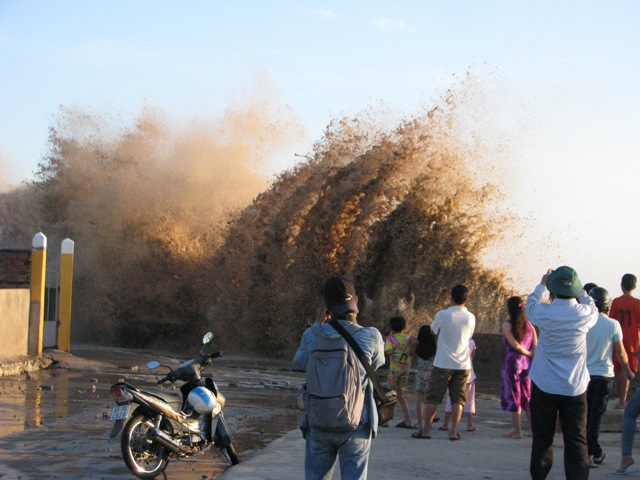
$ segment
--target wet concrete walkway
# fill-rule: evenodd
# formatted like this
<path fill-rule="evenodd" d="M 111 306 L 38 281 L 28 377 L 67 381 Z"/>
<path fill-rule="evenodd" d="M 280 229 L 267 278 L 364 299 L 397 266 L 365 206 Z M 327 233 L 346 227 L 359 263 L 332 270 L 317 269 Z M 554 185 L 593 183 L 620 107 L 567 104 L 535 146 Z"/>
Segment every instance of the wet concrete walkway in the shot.
<path fill-rule="evenodd" d="M 108 438 L 113 424 L 108 418 L 113 403 L 110 393 L 111 384 L 124 378 L 137 386 L 154 386 L 159 374 L 147 370 L 144 366 L 148 360 L 158 359 L 164 364 L 176 366 L 184 360 L 159 355 L 155 352 L 89 347 L 75 350 L 74 355 L 56 354 L 56 365 L 44 370 L 36 370 L 0 377 L 0 480 L 55 479 L 88 479 L 111 480 L 134 479 L 123 462 L 119 438 Z M 254 451 L 264 448 L 268 443 L 295 427 L 298 417 L 296 407 L 297 387 L 302 381 L 300 374 L 292 371 L 288 362 L 284 362 L 231 356 L 219 359 L 209 368 L 227 398 L 226 417 L 234 436 L 234 442 L 242 460 L 248 458 Z M 216 479 L 228 466 L 217 449 L 213 448 L 202 455 L 170 463 L 165 473 L 168 480 Z"/>
<path fill-rule="evenodd" d="M 109 392 L 110 383 L 124 377 L 135 382 L 152 383 L 156 376 L 143 370 L 146 361 L 154 358 L 151 352 L 88 348 L 79 350 L 78 355 L 58 358 L 59 368 L 16 376 L 0 377 L 0 479 L 96 479 L 109 480 L 134 478 L 125 467 L 120 453 L 119 438 L 109 439 L 111 423 L 106 417 L 113 404 Z M 290 370 L 289 362 L 258 362 L 225 358 L 214 372 L 228 400 L 227 419 L 241 449 L 241 464 L 229 469 L 217 452 L 170 463 L 166 473 L 166 479 L 281 480 L 300 480 L 304 478 L 304 442 L 296 426 L 300 413 L 296 408 L 297 387 L 303 382 L 302 374 Z M 412 431 L 393 427 L 382 429 L 372 445 L 369 480 L 422 478 L 437 479 L 529 479 L 528 467 L 531 444 L 530 437 L 519 440 L 504 438 L 503 434 L 510 430 L 510 415 L 501 412 L 499 398 L 478 385 L 475 432 L 461 431 L 462 440 L 450 443 L 447 432 L 434 429 L 431 440 L 410 438 Z M 600 440 L 607 454 L 605 463 L 591 472 L 591 479 L 612 478 L 620 458 L 620 431 L 622 411 L 614 409 L 611 400 Z M 555 442 L 555 464 L 548 480 L 564 479 L 562 438 L 558 436 Z M 175 363 L 176 359 L 165 357 L 165 361 Z M 415 399 L 409 394 L 411 408 Z M 10 430 L 1 433 L 2 425 Z"/>
<path fill-rule="evenodd" d="M 504 433 L 510 431 L 510 416 L 500 410 L 499 398 L 482 395 L 477 401 L 477 414 L 474 420 L 476 431 L 467 433 L 465 425 L 460 431 L 461 441 L 449 442 L 448 432 L 433 429 L 431 439 L 411 439 L 411 430 L 390 427 L 381 429 L 379 436 L 373 441 L 368 476 L 369 480 L 411 479 L 415 478 L 435 480 L 468 479 L 530 479 L 528 467 L 531 449 L 531 439 L 527 437 L 517 440 L 503 437 Z M 304 478 L 304 442 L 299 431 L 293 431 L 272 443 L 265 449 L 246 461 L 225 471 L 219 480 L 300 480 Z M 590 479 L 620 478 L 612 474 L 620 462 L 620 433 L 608 431 L 601 434 L 601 443 L 607 455 L 605 462 L 598 468 L 590 470 Z M 554 447 L 555 462 L 548 480 L 564 479 L 563 457 L 564 451 L 562 437 L 556 436 Z M 621 421 L 621 411 L 610 409 L 607 418 L 605 430 L 618 429 Z M 339 472 L 334 472 L 333 479 L 340 479 Z M 640 473 L 634 476 L 640 478 Z"/>

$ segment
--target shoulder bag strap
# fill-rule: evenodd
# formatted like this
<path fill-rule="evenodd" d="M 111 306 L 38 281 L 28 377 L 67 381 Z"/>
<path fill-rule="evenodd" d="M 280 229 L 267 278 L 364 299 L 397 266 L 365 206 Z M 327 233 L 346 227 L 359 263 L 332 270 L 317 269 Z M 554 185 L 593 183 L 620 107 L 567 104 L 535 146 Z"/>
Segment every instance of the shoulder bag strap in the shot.
<path fill-rule="evenodd" d="M 395 347 L 400 349 L 402 347 L 398 341 L 393 335 L 389 335 L 387 338 L 388 341 Z"/>
<path fill-rule="evenodd" d="M 352 336 L 338 321 L 334 320 L 335 321 L 328 322 L 346 341 L 351 347 L 362 364 L 380 397 L 382 399 L 386 398 L 386 393 L 379 381 L 372 367 L 361 348 L 353 338 Z"/>

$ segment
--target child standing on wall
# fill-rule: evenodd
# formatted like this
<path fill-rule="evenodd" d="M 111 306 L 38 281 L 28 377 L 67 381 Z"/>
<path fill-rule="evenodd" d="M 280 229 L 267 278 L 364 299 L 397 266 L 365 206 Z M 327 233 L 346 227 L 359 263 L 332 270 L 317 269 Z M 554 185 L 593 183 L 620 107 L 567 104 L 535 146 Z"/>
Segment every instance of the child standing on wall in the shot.
<path fill-rule="evenodd" d="M 411 362 L 415 343 L 415 339 L 409 335 L 405 333 L 406 327 L 406 321 L 404 317 L 397 316 L 390 318 L 389 323 L 391 334 L 386 338 L 385 347 L 385 353 L 389 355 L 390 361 L 390 366 L 387 381 L 389 388 L 395 389 L 397 393 L 397 399 L 402 409 L 404 417 L 403 421 L 395 426 L 399 428 L 413 428 L 406 398 L 404 394 L 404 389 L 406 388 L 411 368 Z"/>
<path fill-rule="evenodd" d="M 471 368 L 466 387 L 467 389 L 467 401 L 462 412 L 467 416 L 467 431 L 471 432 L 476 430 L 473 424 L 473 416 L 475 413 L 475 384 L 476 376 L 473 367 L 473 362 Z M 444 423 L 439 429 L 440 430 L 447 431 L 452 409 L 450 397 L 447 390 Z M 469 343 L 469 349 L 472 363 L 475 355 L 476 347 L 475 343 L 472 338 Z"/>

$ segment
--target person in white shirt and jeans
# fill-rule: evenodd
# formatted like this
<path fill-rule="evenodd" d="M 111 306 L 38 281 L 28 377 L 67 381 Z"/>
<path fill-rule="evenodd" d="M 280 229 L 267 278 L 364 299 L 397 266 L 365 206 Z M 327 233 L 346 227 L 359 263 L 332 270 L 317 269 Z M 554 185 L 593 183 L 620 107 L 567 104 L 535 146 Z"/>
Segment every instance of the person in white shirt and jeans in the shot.
<path fill-rule="evenodd" d="M 575 270 L 567 265 L 553 270 L 548 270 L 526 301 L 526 311 L 530 322 L 539 329 L 539 339 L 529 374 L 532 382 L 531 411 L 533 436 L 530 466 L 531 479 L 540 480 L 547 478 L 553 464 L 553 441 L 556 429 L 556 421 L 558 417 L 562 427 L 565 448 L 564 457 L 565 477 L 571 480 L 581 480 L 589 478 L 589 464 L 586 434 L 587 406 L 586 393 L 590 377 L 587 368 L 587 333 L 595 324 L 598 318 L 598 311 L 593 300 L 584 290 Z M 551 303 L 543 302 L 543 294 L 549 289 Z"/>
<path fill-rule="evenodd" d="M 603 417 L 606 411 L 610 392 L 614 382 L 614 366 L 612 360 L 614 353 L 630 382 L 635 376 L 629 364 L 623 341 L 623 334 L 619 322 L 608 317 L 611 301 L 608 291 L 601 287 L 595 287 L 588 292 L 593 299 L 600 314 L 594 327 L 590 329 L 587 335 L 587 366 L 590 376 L 590 380 L 587 391 L 587 403 L 588 407 L 587 422 L 587 441 L 591 468 L 595 468 L 605 460 L 605 454 L 599 442 L 600 429 Z"/>

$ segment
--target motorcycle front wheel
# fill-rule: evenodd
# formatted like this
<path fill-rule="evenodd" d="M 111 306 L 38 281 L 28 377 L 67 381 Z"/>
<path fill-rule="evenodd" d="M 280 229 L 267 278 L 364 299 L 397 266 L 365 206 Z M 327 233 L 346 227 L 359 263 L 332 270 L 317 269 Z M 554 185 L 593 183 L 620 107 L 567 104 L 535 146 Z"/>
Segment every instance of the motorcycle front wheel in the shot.
<path fill-rule="evenodd" d="M 239 459 L 233 445 L 228 445 L 230 446 L 225 446 L 221 447 L 221 451 L 225 459 L 231 466 L 236 465 L 239 463 Z"/>
<path fill-rule="evenodd" d="M 154 420 L 149 417 L 143 415 L 139 415 L 132 418 L 126 425 L 121 438 L 121 448 L 125 464 L 132 473 L 139 478 L 144 479 L 153 479 L 162 473 L 165 469 L 167 465 L 167 449 L 156 442 L 151 441 L 147 435 L 150 428 L 146 423 Z"/>

